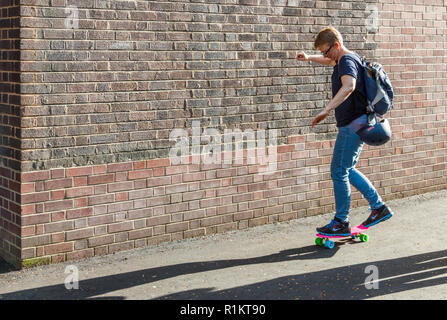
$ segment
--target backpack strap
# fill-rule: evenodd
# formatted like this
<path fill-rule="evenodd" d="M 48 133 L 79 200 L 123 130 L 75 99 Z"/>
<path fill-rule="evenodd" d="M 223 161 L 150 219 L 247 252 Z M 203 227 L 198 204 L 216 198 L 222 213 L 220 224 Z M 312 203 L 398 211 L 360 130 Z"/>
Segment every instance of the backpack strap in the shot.
<path fill-rule="evenodd" d="M 353 94 L 362 102 L 362 106 L 360 106 L 356 105 L 355 108 L 365 112 L 366 114 L 373 113 L 374 113 L 374 111 L 371 106 L 370 106 L 366 97 L 363 93 L 356 88 Z M 364 74 L 364 70 L 367 66 L 367 62 L 364 56 L 359 58 L 359 56 L 355 54 L 349 54 L 349 56 L 353 58 L 353 59 L 360 67 L 362 72 L 359 73 L 361 73 L 360 77 L 362 77 L 363 81 L 363 89 L 365 93 L 366 91 Z"/>

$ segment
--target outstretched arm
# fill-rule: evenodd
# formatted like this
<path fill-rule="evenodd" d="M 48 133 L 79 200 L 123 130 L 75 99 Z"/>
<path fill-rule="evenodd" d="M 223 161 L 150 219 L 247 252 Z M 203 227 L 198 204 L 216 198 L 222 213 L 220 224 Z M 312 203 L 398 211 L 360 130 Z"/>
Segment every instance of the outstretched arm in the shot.
<path fill-rule="evenodd" d="M 336 65 L 335 61 L 322 55 L 307 55 L 307 54 L 303 52 L 299 52 L 296 57 L 297 60 L 300 61 L 309 61 L 323 65 L 328 66 L 334 66 Z"/>

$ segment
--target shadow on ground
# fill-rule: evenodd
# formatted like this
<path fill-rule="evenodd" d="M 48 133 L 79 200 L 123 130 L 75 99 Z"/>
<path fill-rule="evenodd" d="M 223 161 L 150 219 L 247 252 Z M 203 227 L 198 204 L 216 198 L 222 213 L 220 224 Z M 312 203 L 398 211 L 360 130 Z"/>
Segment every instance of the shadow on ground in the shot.
<path fill-rule="evenodd" d="M 18 268 L 17 268 L 6 262 L 6 261 L 1 258 L 0 259 L 0 274 L 2 274 L 9 273 L 9 272 L 18 270 Z"/>
<path fill-rule="evenodd" d="M 223 290 L 216 290 L 212 288 L 205 288 L 183 291 L 156 298 L 158 299 L 261 299 L 266 300 L 287 299 L 362 299 L 380 296 L 403 291 L 439 285 L 447 283 L 447 250 L 433 252 L 388 260 L 352 265 L 302 274 L 292 275 Z M 98 296 L 119 290 L 123 290 L 178 276 L 210 271 L 256 264 L 277 263 L 285 261 L 327 259 L 336 254 L 340 248 L 329 250 L 315 246 L 309 246 L 301 248 L 292 249 L 265 256 L 243 259 L 209 261 L 185 263 L 142 270 L 83 280 L 79 281 L 79 290 L 67 290 L 63 284 L 48 286 L 2 294 L 0 299 L 52 299 L 56 300 L 87 299 L 97 299 Z M 376 283 L 378 289 L 367 289 L 364 282 L 371 274 L 366 267 L 372 265 L 377 268 L 380 281 Z M 114 297 L 99 297 L 101 299 L 126 299 L 125 295 Z M 238 283 L 234 278 L 228 281 Z"/>

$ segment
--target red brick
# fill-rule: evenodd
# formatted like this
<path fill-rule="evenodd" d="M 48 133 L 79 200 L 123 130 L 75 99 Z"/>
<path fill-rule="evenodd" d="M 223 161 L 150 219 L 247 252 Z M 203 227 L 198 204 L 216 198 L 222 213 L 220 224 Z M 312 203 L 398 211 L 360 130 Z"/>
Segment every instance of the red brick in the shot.
<path fill-rule="evenodd" d="M 53 245 L 49 245 L 44 247 L 44 254 L 47 255 L 51 255 L 53 254 L 66 252 L 73 251 L 73 244 L 72 242 L 68 242 L 66 243 L 62 243 Z"/>
<path fill-rule="evenodd" d="M 97 216 L 89 217 L 88 220 L 88 224 L 89 226 L 104 225 L 109 224 L 113 222 L 113 215 L 111 214 L 107 215 Z"/>
<path fill-rule="evenodd" d="M 129 232 L 129 240 L 133 240 L 143 238 L 151 237 L 153 232 L 152 228 L 143 228 L 145 229 L 140 229 L 132 231 Z"/>
<path fill-rule="evenodd" d="M 43 192 L 39 193 L 35 193 L 22 195 L 22 204 L 34 203 L 47 201 L 50 200 L 50 192 Z"/>
<path fill-rule="evenodd" d="M 51 222 L 55 222 L 64 220 L 65 218 L 65 212 L 63 211 L 59 212 L 56 212 L 51 214 Z"/>
<path fill-rule="evenodd" d="M 129 241 L 129 242 L 118 243 L 112 244 L 109 245 L 109 253 L 112 253 L 120 251 L 129 250 L 134 248 L 134 243 L 133 241 Z"/>
<path fill-rule="evenodd" d="M 20 191 L 22 194 L 27 193 L 31 193 L 35 191 L 35 184 L 33 183 L 22 183 L 20 187 Z"/>
<path fill-rule="evenodd" d="M 94 190 L 93 187 L 83 187 L 79 188 L 73 188 L 66 190 L 66 198 L 72 198 L 86 196 L 92 195 L 94 194 Z"/>
<path fill-rule="evenodd" d="M 40 171 L 36 172 L 32 172 L 22 173 L 21 176 L 21 181 L 24 182 L 30 182 L 35 181 L 48 180 L 50 177 L 50 172 L 48 171 Z"/>
<path fill-rule="evenodd" d="M 105 255 L 109 253 L 108 251 L 108 247 L 106 246 L 102 246 L 98 247 L 95 247 L 94 250 L 94 255 L 97 256 Z"/>
<path fill-rule="evenodd" d="M 144 188 L 146 189 L 137 190 L 128 192 L 128 197 L 130 200 L 146 198 L 153 196 L 153 191 L 152 189 L 148 189 Z"/>
<path fill-rule="evenodd" d="M 73 186 L 76 187 L 87 186 L 87 177 L 85 176 L 81 176 L 83 177 L 74 177 L 74 182 Z"/>
<path fill-rule="evenodd" d="M 88 246 L 90 247 L 94 247 L 106 245 L 114 242 L 114 235 L 105 235 L 103 236 L 96 237 L 90 238 L 88 240 Z"/>
<path fill-rule="evenodd" d="M 117 223 L 108 225 L 108 232 L 111 233 L 126 231 L 131 230 L 135 227 L 133 227 L 133 222 L 131 221 L 125 221 L 123 222 Z"/>
<path fill-rule="evenodd" d="M 122 182 L 112 183 L 108 185 L 108 192 L 112 193 L 115 192 L 127 190 L 132 190 L 133 188 L 133 182 L 129 182 L 125 181 L 127 182 Z"/>
<path fill-rule="evenodd" d="M 277 146 L 277 152 L 280 153 L 292 152 L 295 151 L 295 145 L 284 145 L 282 146 Z"/>
<path fill-rule="evenodd" d="M 215 216 L 217 217 L 213 217 L 202 219 L 200 225 L 200 226 L 205 227 L 216 225 L 221 223 L 222 221 L 222 216 Z"/>
<path fill-rule="evenodd" d="M 28 237 L 24 237 L 26 238 L 22 239 L 22 248 L 35 247 L 40 246 L 51 243 L 51 239 L 50 235 L 37 235 L 39 236 Z"/>
<path fill-rule="evenodd" d="M 147 160 L 147 168 L 162 167 L 166 167 L 170 166 L 170 159 L 168 158 L 166 159 L 159 159 Z"/>
<path fill-rule="evenodd" d="M 147 202 L 147 204 L 149 207 L 162 205 L 169 204 L 170 202 L 170 197 L 169 195 L 167 196 L 153 197 L 148 199 Z"/>
<path fill-rule="evenodd" d="M 21 208 L 21 215 L 27 215 L 36 213 L 36 208 L 35 204 L 30 204 L 32 205 L 22 205 Z"/>
<path fill-rule="evenodd" d="M 153 214 L 153 209 L 151 208 L 140 208 L 142 209 L 133 210 L 129 210 L 128 213 L 128 219 L 132 219 L 130 220 L 137 219 L 151 217 Z"/>
<path fill-rule="evenodd" d="M 63 231 L 72 230 L 74 227 L 74 222 L 72 221 L 62 221 L 60 222 L 54 222 L 46 224 L 44 226 L 45 233 L 51 233 Z"/>
<path fill-rule="evenodd" d="M 65 238 L 65 236 L 64 232 L 59 233 L 51 234 L 51 243 L 59 243 L 64 242 Z"/>
<path fill-rule="evenodd" d="M 10 189 L 10 191 L 15 191 L 13 192 L 20 193 L 21 191 L 21 184 L 19 182 L 10 180 L 9 182 L 8 180 L 8 189 Z"/>
<path fill-rule="evenodd" d="M 153 176 L 153 170 L 151 169 L 147 169 L 145 170 L 139 170 L 131 172 L 129 172 L 129 177 L 128 175 L 129 180 L 140 179 L 145 178 L 149 178 Z"/>
<path fill-rule="evenodd" d="M 148 226 L 156 226 L 169 223 L 170 221 L 170 216 L 168 215 L 164 215 L 166 216 L 159 216 L 148 218 L 146 224 Z"/>
<path fill-rule="evenodd" d="M 116 172 L 115 175 L 115 181 L 118 182 L 128 181 L 128 173 L 127 171 L 125 172 Z"/>
<path fill-rule="evenodd" d="M 184 182 L 201 181 L 205 180 L 205 173 L 203 172 L 198 172 L 196 173 L 184 173 L 183 176 L 183 180 Z"/>
<path fill-rule="evenodd" d="M 66 176 L 69 177 L 87 176 L 92 175 L 93 170 L 92 167 L 80 167 L 78 168 L 72 168 L 66 169 Z"/>
<path fill-rule="evenodd" d="M 165 173 L 166 169 L 163 167 L 159 167 L 157 168 L 153 168 L 153 175 L 156 176 L 163 176 L 167 175 Z"/>
<path fill-rule="evenodd" d="M 73 183 L 73 179 L 69 178 L 65 179 L 61 179 L 46 181 L 45 184 L 45 190 L 51 190 L 68 188 L 72 187 Z"/>
<path fill-rule="evenodd" d="M 237 222 L 230 222 L 225 224 L 217 225 L 216 229 L 218 233 L 225 232 L 238 229 L 237 228 Z"/>
<path fill-rule="evenodd" d="M 88 205 L 88 198 L 86 197 L 82 198 L 78 198 L 74 199 L 73 204 L 73 206 L 74 208 L 85 207 Z"/>
<path fill-rule="evenodd" d="M 86 249 L 84 250 L 77 251 L 73 252 L 68 252 L 67 255 L 67 260 L 77 260 L 81 259 L 90 258 L 94 256 L 94 249 Z"/>
<path fill-rule="evenodd" d="M 113 202 L 114 200 L 114 195 L 112 194 L 108 194 L 106 195 L 92 196 L 88 197 L 88 204 L 89 206 L 94 205 L 109 203 Z"/>
<path fill-rule="evenodd" d="M 149 187 L 161 186 L 166 185 L 170 185 L 171 183 L 171 176 L 167 176 L 163 177 L 158 177 L 148 178 L 147 185 Z"/>
<path fill-rule="evenodd" d="M 47 223 L 50 221 L 50 217 L 49 214 L 31 214 L 33 215 L 28 215 L 21 217 L 21 222 L 22 226 L 33 225 Z"/>
<path fill-rule="evenodd" d="M 33 224 L 32 226 L 22 227 L 21 230 L 21 237 L 25 237 L 35 235 L 35 227 Z"/>
<path fill-rule="evenodd" d="M 69 219 L 75 219 L 79 218 L 88 217 L 92 215 L 93 213 L 93 208 L 91 207 L 87 207 L 89 208 L 83 208 L 71 210 L 67 210 L 66 214 L 66 218 Z"/>
<path fill-rule="evenodd" d="M 61 200 L 65 198 L 65 190 L 59 190 L 55 191 L 51 191 L 51 200 L 53 201 L 57 200 Z"/>
<path fill-rule="evenodd" d="M 121 163 L 117 164 L 109 164 L 107 167 L 107 172 L 114 172 L 127 171 L 131 171 L 133 166 L 132 167 L 132 163 Z"/>
<path fill-rule="evenodd" d="M 66 240 L 69 241 L 83 239 L 89 238 L 94 236 L 94 228 L 89 228 L 87 229 L 81 229 L 77 230 L 69 231 L 66 232 Z"/>
<path fill-rule="evenodd" d="M 118 201 L 124 201 L 128 200 L 128 192 L 124 192 L 120 193 L 116 193 L 115 196 L 115 200 Z"/>
<path fill-rule="evenodd" d="M 65 178 L 65 169 L 59 168 L 61 169 L 52 169 L 51 172 L 51 179 L 54 179 Z"/>
<path fill-rule="evenodd" d="M 133 170 L 138 170 L 147 168 L 146 167 L 146 161 L 137 161 L 139 162 L 134 162 L 133 165 Z"/>
<path fill-rule="evenodd" d="M 105 174 L 107 175 L 89 176 L 87 182 L 88 185 L 105 184 L 110 183 L 114 181 L 114 175 L 112 174 Z"/>
<path fill-rule="evenodd" d="M 107 165 L 98 165 L 93 167 L 93 174 L 95 175 L 102 174 L 107 172 Z"/>
<path fill-rule="evenodd" d="M 166 175 L 180 174 L 183 173 L 187 172 L 188 168 L 186 165 L 175 165 L 177 166 L 166 167 Z"/>
<path fill-rule="evenodd" d="M 125 212 L 131 209 L 133 209 L 133 201 L 128 201 L 130 202 L 115 203 L 108 205 L 107 209 L 108 211 L 108 213 L 117 212 Z"/>
<path fill-rule="evenodd" d="M 184 211 L 188 210 L 188 203 L 184 202 L 180 202 L 180 203 L 171 204 L 166 206 L 165 209 L 166 213 L 184 212 Z"/>
<path fill-rule="evenodd" d="M 69 209 L 73 208 L 73 201 L 71 200 L 62 200 L 64 201 L 47 202 L 44 204 L 44 208 L 45 212 L 57 211 L 62 210 Z"/>
<path fill-rule="evenodd" d="M 178 223 L 170 224 L 166 225 L 166 232 L 168 233 L 172 233 L 187 230 L 188 228 L 188 222 L 182 222 Z"/>

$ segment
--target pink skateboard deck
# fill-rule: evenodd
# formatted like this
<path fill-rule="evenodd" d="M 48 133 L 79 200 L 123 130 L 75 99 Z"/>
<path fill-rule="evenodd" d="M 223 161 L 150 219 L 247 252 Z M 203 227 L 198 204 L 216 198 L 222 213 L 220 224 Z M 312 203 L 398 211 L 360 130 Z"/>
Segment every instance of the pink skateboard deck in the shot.
<path fill-rule="evenodd" d="M 328 240 L 331 238 L 346 238 L 350 237 L 353 239 L 359 238 L 362 242 L 367 242 L 368 240 L 368 235 L 364 233 L 365 231 L 369 229 L 368 227 L 364 227 L 361 225 L 355 227 L 351 227 L 351 231 L 350 229 L 351 234 L 348 236 L 325 235 L 318 233 L 316 234 L 317 238 L 315 239 L 315 243 L 320 246 L 324 246 L 330 249 L 333 249 L 335 245 L 334 241 Z"/>

